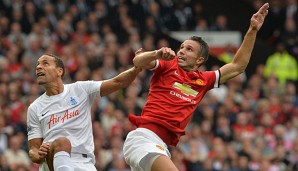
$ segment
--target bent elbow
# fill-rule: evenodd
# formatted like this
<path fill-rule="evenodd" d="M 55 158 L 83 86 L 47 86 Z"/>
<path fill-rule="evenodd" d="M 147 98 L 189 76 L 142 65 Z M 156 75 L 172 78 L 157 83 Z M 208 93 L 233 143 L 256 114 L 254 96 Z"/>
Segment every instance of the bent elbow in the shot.
<path fill-rule="evenodd" d="M 239 74 L 244 73 L 247 67 L 247 65 L 238 65 L 237 70 L 237 71 Z"/>
<path fill-rule="evenodd" d="M 242 69 L 238 70 L 238 75 L 244 73 L 246 68 L 240 68 Z"/>

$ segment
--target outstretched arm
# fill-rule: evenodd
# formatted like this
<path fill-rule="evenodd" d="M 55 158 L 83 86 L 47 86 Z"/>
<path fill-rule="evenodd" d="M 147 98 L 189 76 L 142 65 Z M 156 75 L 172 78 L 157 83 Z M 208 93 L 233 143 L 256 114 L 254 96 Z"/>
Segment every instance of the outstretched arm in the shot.
<path fill-rule="evenodd" d="M 174 51 L 170 48 L 164 47 L 158 50 L 152 51 L 151 51 L 140 53 L 133 59 L 133 62 L 135 66 L 144 68 L 149 69 L 154 68 L 154 67 L 156 64 L 156 59 L 169 60 L 170 60 L 174 59 L 176 55 Z"/>
<path fill-rule="evenodd" d="M 263 24 L 266 17 L 268 13 L 269 4 L 265 3 L 252 17 L 250 21 L 250 26 L 239 49 L 238 50 L 235 55 L 232 62 L 221 67 L 220 70 L 221 73 L 220 84 L 222 84 L 231 79 L 244 72 L 249 62 L 251 55 L 255 42 L 257 33 Z"/>
<path fill-rule="evenodd" d="M 141 72 L 141 68 L 137 67 L 133 67 L 121 73 L 115 77 L 110 79 L 103 82 L 100 89 L 100 96 L 105 96 L 114 92 L 118 90 L 126 87 L 135 79 L 139 72 Z"/>

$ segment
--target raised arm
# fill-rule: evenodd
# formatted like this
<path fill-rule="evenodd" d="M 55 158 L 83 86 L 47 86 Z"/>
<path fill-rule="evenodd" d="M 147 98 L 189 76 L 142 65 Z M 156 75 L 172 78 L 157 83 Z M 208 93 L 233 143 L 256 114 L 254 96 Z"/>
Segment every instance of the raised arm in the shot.
<path fill-rule="evenodd" d="M 156 64 L 156 59 L 171 60 L 176 56 L 174 51 L 170 48 L 165 47 L 161 48 L 159 50 L 151 51 L 140 53 L 133 59 L 133 62 L 135 66 L 144 68 L 149 69 L 154 68 L 154 67 Z"/>
<path fill-rule="evenodd" d="M 235 55 L 232 62 L 221 67 L 220 70 L 221 75 L 220 80 L 220 84 L 222 84 L 231 79 L 244 72 L 249 62 L 251 55 L 255 42 L 257 33 L 263 24 L 266 17 L 268 13 L 269 4 L 265 3 L 252 17 L 250 21 L 250 26 L 239 49 L 238 50 Z"/>

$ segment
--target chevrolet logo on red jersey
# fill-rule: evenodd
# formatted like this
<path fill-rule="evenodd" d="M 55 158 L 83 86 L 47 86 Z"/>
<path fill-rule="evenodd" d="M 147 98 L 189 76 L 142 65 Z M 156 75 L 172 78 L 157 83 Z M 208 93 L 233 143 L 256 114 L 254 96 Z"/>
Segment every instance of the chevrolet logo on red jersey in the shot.
<path fill-rule="evenodd" d="M 182 93 L 188 96 L 190 95 L 194 97 L 197 97 L 195 96 L 199 93 L 198 92 L 192 89 L 191 86 L 187 85 L 188 84 L 183 84 L 176 82 L 175 82 L 173 86 L 175 88 L 181 90 Z"/>

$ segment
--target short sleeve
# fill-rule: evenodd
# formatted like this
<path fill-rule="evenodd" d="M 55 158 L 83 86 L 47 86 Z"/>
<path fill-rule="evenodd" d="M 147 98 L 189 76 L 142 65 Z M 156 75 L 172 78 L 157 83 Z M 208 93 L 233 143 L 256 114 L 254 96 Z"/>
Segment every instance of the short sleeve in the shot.
<path fill-rule="evenodd" d="M 102 84 L 103 81 L 78 81 L 77 83 L 80 90 L 77 91 L 83 90 L 88 96 L 90 101 L 93 101 L 96 97 L 100 97 L 100 88 Z"/>
<path fill-rule="evenodd" d="M 204 78 L 209 81 L 207 81 L 208 85 L 207 84 L 208 90 L 215 88 L 219 88 L 220 84 L 219 82 L 220 78 L 220 74 L 219 70 L 215 70 L 217 71 L 211 71 L 203 72 Z"/>
<path fill-rule="evenodd" d="M 94 94 L 96 96 L 98 96 L 100 93 L 100 88 L 103 81 L 79 81 L 77 82 L 82 89 L 89 95 Z"/>
<path fill-rule="evenodd" d="M 28 140 L 30 140 L 36 138 L 43 138 L 41 128 L 41 126 L 38 118 L 36 112 L 34 112 L 33 108 L 31 105 L 28 109 L 27 114 L 27 124 Z"/>
<path fill-rule="evenodd" d="M 177 65 L 177 58 L 169 61 L 163 60 L 159 60 L 161 59 L 156 60 L 156 66 L 150 70 L 154 71 L 154 73 L 159 73 L 172 67 Z"/>

